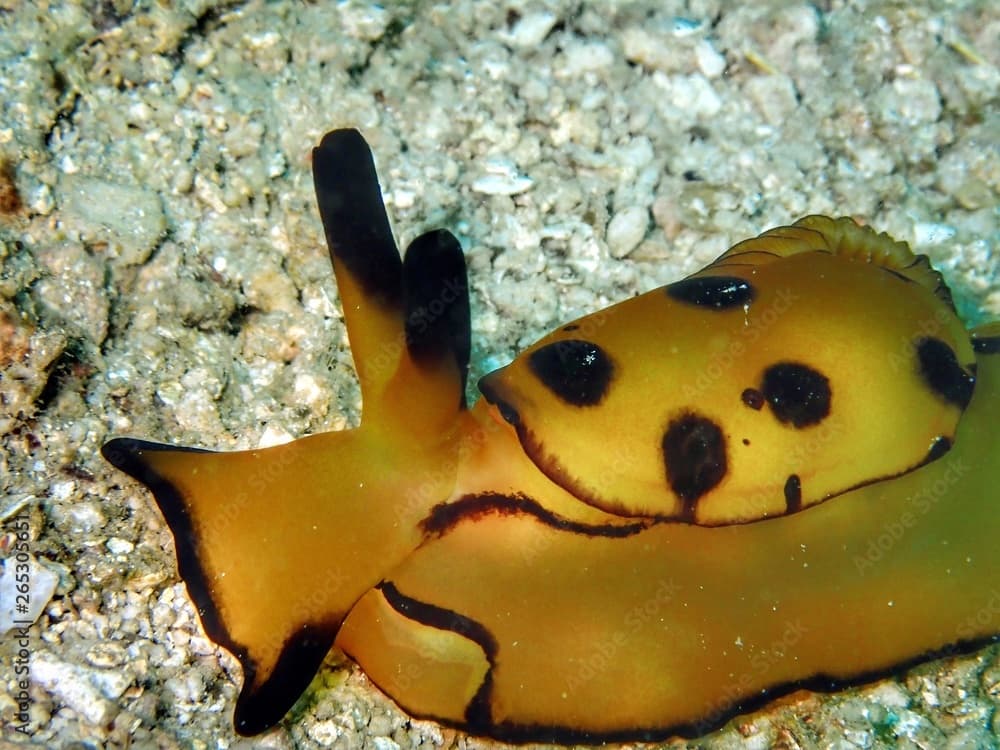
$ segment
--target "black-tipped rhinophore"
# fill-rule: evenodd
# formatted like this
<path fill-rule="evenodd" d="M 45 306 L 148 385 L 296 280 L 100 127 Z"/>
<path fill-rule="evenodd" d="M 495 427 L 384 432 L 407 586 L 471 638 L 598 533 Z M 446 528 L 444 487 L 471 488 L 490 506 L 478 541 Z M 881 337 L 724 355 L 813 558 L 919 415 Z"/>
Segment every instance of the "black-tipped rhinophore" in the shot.
<path fill-rule="evenodd" d="M 405 329 L 408 352 L 416 363 L 426 365 L 447 357 L 453 357 L 461 376 L 461 399 L 464 407 L 464 395 L 471 348 L 471 327 L 467 277 L 465 260 L 459 241 L 448 230 L 434 230 L 417 237 L 409 246 L 403 261 L 403 281 L 405 305 Z"/>
<path fill-rule="evenodd" d="M 341 263 L 349 275 L 357 280 L 366 296 L 387 307 L 400 307 L 402 302 L 402 265 L 385 209 L 371 150 L 361 134 L 356 129 L 342 129 L 328 132 L 313 152 L 313 176 L 319 209 L 335 271 Z"/>

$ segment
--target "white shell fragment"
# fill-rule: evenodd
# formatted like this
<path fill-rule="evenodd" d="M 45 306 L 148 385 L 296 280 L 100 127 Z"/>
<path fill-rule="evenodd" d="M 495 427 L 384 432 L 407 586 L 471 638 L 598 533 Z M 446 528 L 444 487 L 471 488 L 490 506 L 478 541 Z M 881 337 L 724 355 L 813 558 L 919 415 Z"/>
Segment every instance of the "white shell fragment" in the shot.
<path fill-rule="evenodd" d="M 509 33 L 504 36 L 504 40 L 516 47 L 523 48 L 532 48 L 541 43 L 553 28 L 558 19 L 556 15 L 548 11 L 543 10 L 526 14 L 517 21 Z"/>
<path fill-rule="evenodd" d="M 489 195 L 515 195 L 526 191 L 532 187 L 535 182 L 530 178 L 519 174 L 515 165 L 507 159 L 497 158 L 487 159 L 484 166 L 487 173 L 475 179 L 471 186 L 473 191 Z"/>
<path fill-rule="evenodd" d="M 0 576 L 0 636 L 5 634 L 16 627 L 23 627 L 32 623 L 37 619 L 51 599 L 58 583 L 58 574 L 38 563 L 32 555 L 26 555 L 27 560 L 18 561 L 18 555 L 13 555 L 0 563 L 3 572 Z M 18 590 L 19 583 L 23 585 L 23 576 L 27 574 L 28 593 L 23 593 Z M 23 570 L 22 565 L 27 567 L 27 571 Z"/>

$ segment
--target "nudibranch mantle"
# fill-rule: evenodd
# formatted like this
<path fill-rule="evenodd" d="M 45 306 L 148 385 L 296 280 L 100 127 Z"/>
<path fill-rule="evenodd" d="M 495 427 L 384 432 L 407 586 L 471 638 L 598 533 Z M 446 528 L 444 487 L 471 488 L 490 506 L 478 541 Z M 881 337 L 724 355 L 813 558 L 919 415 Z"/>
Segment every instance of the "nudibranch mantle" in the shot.
<path fill-rule="evenodd" d="M 981 616 L 1000 569 L 1000 324 L 965 330 L 940 275 L 905 245 L 846 220 L 812 216 L 738 244 L 695 275 L 562 326 L 479 383 L 484 397 L 469 409 L 464 398 L 470 351 L 468 287 L 462 250 L 450 232 L 434 230 L 415 239 L 401 260 L 388 223 L 370 149 L 356 130 L 329 132 L 312 154 L 315 186 L 363 397 L 363 419 L 357 429 L 319 434 L 267 449 L 219 453 L 116 437 L 102 449 L 107 460 L 148 486 L 174 535 L 179 568 L 208 636 L 238 657 L 245 676 L 233 719 L 240 734 L 255 735 L 278 723 L 308 685 L 330 647 L 339 646 L 406 712 L 506 740 L 595 741 L 702 734 L 733 715 L 797 687 L 828 689 L 873 678 L 930 656 L 995 640 L 1000 623 Z M 891 544 L 872 545 L 900 524 Z"/>

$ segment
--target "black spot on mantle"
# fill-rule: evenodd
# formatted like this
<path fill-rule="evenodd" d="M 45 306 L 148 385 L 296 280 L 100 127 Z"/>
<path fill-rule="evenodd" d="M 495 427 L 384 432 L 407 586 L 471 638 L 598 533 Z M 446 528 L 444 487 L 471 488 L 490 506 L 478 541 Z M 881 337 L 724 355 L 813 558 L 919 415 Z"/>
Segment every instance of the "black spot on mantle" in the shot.
<path fill-rule="evenodd" d="M 588 341 L 576 339 L 568 339 L 551 343 L 531 353 L 528 357 L 528 366 L 544 385 L 564 402 L 579 407 L 597 405 L 604 397 L 614 373 L 614 367 L 611 360 L 599 346 Z"/>
<path fill-rule="evenodd" d="M 786 503 L 786 513 L 794 513 L 801 509 L 801 502 L 802 498 L 800 477 L 796 474 L 791 474 L 787 479 L 784 488 L 784 495 Z"/>
<path fill-rule="evenodd" d="M 739 277 L 721 276 L 708 276 L 684 279 L 664 287 L 667 296 L 683 303 L 719 310 L 723 310 L 746 305 L 753 301 L 755 294 L 754 289 L 750 283 Z"/>
<path fill-rule="evenodd" d="M 921 376 L 930 389 L 942 398 L 964 410 L 971 399 L 975 383 L 975 377 L 962 368 L 953 349 L 947 344 L 939 339 L 931 337 L 924 337 L 916 340 L 916 347 L 919 369 Z"/>
<path fill-rule="evenodd" d="M 781 423 L 790 423 L 799 429 L 817 424 L 829 415 L 832 396 L 829 381 L 823 374 L 814 369 L 800 363 L 782 362 L 771 366 L 765 370 L 761 389 L 774 414 Z"/>
<path fill-rule="evenodd" d="M 686 520 L 693 520 L 695 505 L 700 498 L 720 483 L 727 471 L 727 458 L 725 438 L 719 426 L 704 416 L 688 413 L 672 421 L 665 432 L 662 442 L 667 481 L 674 493 L 684 502 Z"/>

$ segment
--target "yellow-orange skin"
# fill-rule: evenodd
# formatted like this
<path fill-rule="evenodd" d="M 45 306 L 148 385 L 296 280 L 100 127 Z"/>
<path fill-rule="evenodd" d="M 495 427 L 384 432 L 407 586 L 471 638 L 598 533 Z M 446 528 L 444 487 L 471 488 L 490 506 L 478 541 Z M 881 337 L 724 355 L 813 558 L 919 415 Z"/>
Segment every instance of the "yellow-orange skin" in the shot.
<path fill-rule="evenodd" d="M 972 348 L 962 322 L 925 284 L 888 273 L 868 256 L 882 250 L 887 265 L 905 267 L 913 258 L 906 246 L 844 220 L 809 217 L 794 226 L 779 228 L 736 246 L 694 277 L 729 276 L 751 281 L 756 293 L 752 303 L 717 312 L 675 300 L 658 289 L 585 317 L 539 340 L 508 366 L 484 378 L 492 394 L 514 407 L 541 453 L 558 464 L 555 480 L 599 507 L 624 515 L 681 518 L 683 505 L 665 481 L 660 441 L 669 419 L 692 409 L 722 425 L 730 439 L 729 468 L 720 485 L 698 500 L 693 521 L 713 525 L 757 520 L 785 512 L 783 488 L 789 474 L 801 477 L 803 508 L 863 483 L 903 473 L 923 461 L 936 435 L 953 435 L 961 411 L 925 386 L 913 361 L 913 342 L 928 333 L 950 345 L 965 366 L 973 362 Z M 738 398 L 745 386 L 754 386 L 767 365 L 791 359 L 828 375 L 833 391 L 832 413 L 818 424 L 799 430 L 744 406 Z M 613 358 L 620 374 L 598 406 L 584 409 L 561 401 L 529 370 L 530 354 L 555 342 L 579 337 L 598 344 Z"/>
<path fill-rule="evenodd" d="M 669 727 L 710 728 L 731 713 L 734 702 L 757 702 L 760 691 L 821 677 L 848 683 L 912 662 L 929 652 L 990 637 L 1000 628 L 995 611 L 1000 554 L 996 508 L 997 426 L 1000 422 L 1000 356 L 981 357 L 977 392 L 959 429 L 955 448 L 944 458 L 896 479 L 867 486 L 802 512 L 758 523 L 714 527 L 662 522 L 628 539 L 596 539 L 561 533 L 528 518 L 492 516 L 464 524 L 421 547 L 387 578 L 412 598 L 461 613 L 488 626 L 500 645 L 493 673 L 493 721 L 517 737 L 517 726 L 531 725 L 622 736 Z M 342 629 L 337 643 L 358 660 L 372 679 L 411 712 L 459 722 L 479 683 L 453 667 L 444 681 L 432 633 L 406 624 L 373 589 L 355 606 Z M 479 677 L 487 666 L 480 650 L 468 650 L 467 670 Z"/>
<path fill-rule="evenodd" d="M 190 524 L 190 560 L 181 559 L 182 574 L 203 576 L 208 598 L 199 602 L 209 633 L 237 652 L 249 674 L 240 701 L 265 689 L 283 650 L 307 626 L 324 626 L 376 684 L 410 713 L 499 738 L 564 740 L 662 737 L 674 731 L 700 734 L 745 707 L 800 685 L 823 687 L 866 679 L 940 651 L 983 642 L 1000 631 L 993 602 L 1000 568 L 1000 355 L 974 351 L 958 318 L 933 291 L 933 275 L 907 283 L 878 268 L 912 256 L 883 236 L 813 216 L 764 240 L 783 257 L 754 255 L 763 245 L 738 246 L 705 272 L 752 277 L 761 294 L 747 310 L 693 311 L 655 291 L 579 321 L 582 329 L 627 367 L 622 392 L 584 413 L 559 402 L 525 371 L 523 357 L 490 379 L 561 468 L 556 482 L 525 453 L 516 432 L 485 399 L 469 410 L 454 407 L 458 372 L 452 364 L 417 365 L 400 346 L 394 366 L 359 371 L 365 400 L 363 424 L 356 430 L 314 435 L 278 447 L 226 454 L 134 447 L 135 460 L 175 493 Z M 669 411 L 693 396 L 735 439 L 750 437 L 747 458 L 734 457 L 730 476 L 698 504 L 694 523 L 681 522 L 654 447 Z M 836 429 L 796 429 L 749 419 L 760 414 L 720 399 L 754 380 L 766 358 L 818 359 L 837 386 L 831 414 Z M 965 411 L 929 392 L 912 369 L 893 367 L 891 356 L 925 331 L 929 321 L 966 366 L 977 365 L 975 394 Z M 365 299 L 362 289 L 343 267 L 336 269 L 355 356 L 362 362 L 402 336 L 402 321 Z M 696 381 L 713 356 L 740 339 L 786 288 L 781 315 L 767 321 L 765 352 L 748 344 L 707 386 Z M 545 514 L 515 504 L 471 505 L 446 523 L 427 521 L 446 506 L 484 497 L 524 499 Z M 785 515 L 780 488 L 791 471 L 803 476 L 803 510 Z M 650 321 L 667 313 L 692 319 L 659 338 L 653 354 Z M 950 437 L 951 451 L 919 468 L 934 436 Z M 588 488 L 584 499 L 557 482 L 568 475 Z M 996 343 L 997 325 L 979 330 L 981 340 Z M 526 352 L 569 334 L 559 330 Z M 833 244 L 817 254 L 816 233 Z"/>

